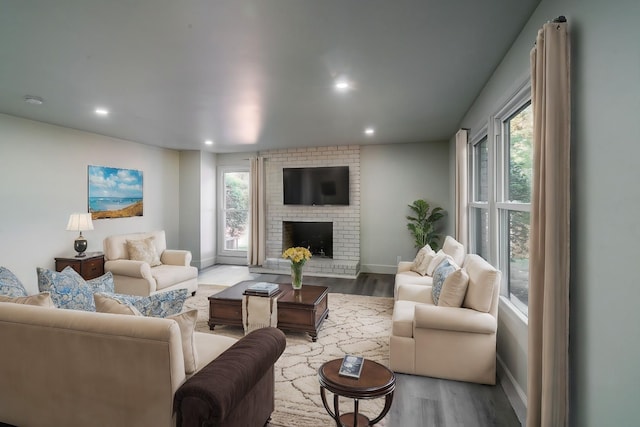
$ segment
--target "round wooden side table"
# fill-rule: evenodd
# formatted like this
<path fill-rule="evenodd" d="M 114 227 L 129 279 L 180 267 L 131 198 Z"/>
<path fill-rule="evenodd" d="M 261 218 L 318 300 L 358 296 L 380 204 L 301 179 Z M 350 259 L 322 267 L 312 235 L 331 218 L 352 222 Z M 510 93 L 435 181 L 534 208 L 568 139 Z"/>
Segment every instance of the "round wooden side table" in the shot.
<path fill-rule="evenodd" d="M 319 368 L 318 373 L 322 403 L 329 414 L 336 422 L 337 427 L 348 427 L 371 426 L 383 419 L 390 409 L 392 403 L 396 380 L 393 372 L 377 362 L 365 359 L 359 379 L 340 375 L 339 370 L 343 359 L 336 359 L 325 363 Z M 385 405 L 382 411 L 375 419 L 371 420 L 359 413 L 359 400 L 366 399 L 380 398 L 385 396 Z M 339 396 L 350 398 L 354 399 L 354 411 L 346 414 L 340 414 L 339 403 Z M 333 411 L 329 406 L 326 397 L 326 389 L 334 394 Z"/>

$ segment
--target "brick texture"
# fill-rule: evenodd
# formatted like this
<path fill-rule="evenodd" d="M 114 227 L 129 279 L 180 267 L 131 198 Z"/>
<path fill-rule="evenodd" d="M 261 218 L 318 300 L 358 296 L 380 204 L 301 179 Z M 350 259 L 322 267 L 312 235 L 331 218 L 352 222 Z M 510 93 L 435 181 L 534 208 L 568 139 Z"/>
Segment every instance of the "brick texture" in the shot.
<path fill-rule="evenodd" d="M 311 259 L 305 266 L 305 272 L 341 276 L 357 276 L 360 266 L 360 146 L 331 146 L 276 150 L 259 153 L 265 158 L 266 180 L 266 199 L 267 211 L 266 254 L 265 269 L 288 272 L 290 268 L 289 261 L 281 258 L 283 250 L 283 221 L 333 222 L 333 259 Z M 349 166 L 350 205 L 346 206 L 303 206 L 283 204 L 283 167 L 322 167 L 324 166 Z"/>

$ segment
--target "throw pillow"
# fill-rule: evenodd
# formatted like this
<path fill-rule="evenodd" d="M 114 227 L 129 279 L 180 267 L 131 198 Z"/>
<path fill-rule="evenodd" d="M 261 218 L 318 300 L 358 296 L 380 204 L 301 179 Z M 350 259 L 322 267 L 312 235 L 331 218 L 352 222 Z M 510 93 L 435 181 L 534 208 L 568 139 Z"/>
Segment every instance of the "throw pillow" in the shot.
<path fill-rule="evenodd" d="M 0 295 L 0 302 L 6 302 L 29 305 L 44 307 L 49 308 L 55 308 L 49 292 L 43 292 L 41 293 L 27 296 L 11 297 Z"/>
<path fill-rule="evenodd" d="M 448 259 L 446 259 L 438 265 L 433 274 L 432 297 L 435 305 L 438 305 L 439 297 L 441 293 L 442 288 L 446 278 L 452 273 L 457 270 L 457 266 L 453 265 Z"/>
<path fill-rule="evenodd" d="M 142 314 L 132 305 L 122 300 L 113 297 L 109 294 L 98 292 L 93 295 L 97 312 L 117 314 L 134 315 L 142 316 Z"/>
<path fill-rule="evenodd" d="M 123 303 L 131 305 L 137 309 L 142 315 L 150 317 L 167 317 L 181 312 L 185 301 L 189 295 L 188 289 L 178 289 L 154 294 L 148 296 L 138 296 L 112 293 L 108 293 L 109 296 Z"/>
<path fill-rule="evenodd" d="M 469 281 L 469 277 L 464 269 L 457 269 L 446 277 L 443 283 L 437 304 L 438 306 L 453 307 L 461 307 L 465 297 Z"/>
<path fill-rule="evenodd" d="M 73 309 L 87 311 L 95 311 L 95 304 L 93 298 L 93 290 L 81 276 L 69 266 L 59 272 L 37 267 L 38 282 L 38 286 L 41 292 L 50 292 L 53 301 L 56 307 L 66 309 Z"/>
<path fill-rule="evenodd" d="M 435 251 L 433 251 L 429 245 L 424 246 L 426 247 L 421 248 L 418 252 L 410 269 L 410 270 L 415 272 L 423 276 L 425 275 L 428 267 L 431 261 L 435 255 Z"/>
<path fill-rule="evenodd" d="M 0 267 L 0 295 L 3 295 L 13 297 L 17 297 L 28 296 L 28 293 L 23 285 L 17 277 L 8 269 L 4 267 Z"/>
<path fill-rule="evenodd" d="M 196 371 L 198 364 L 198 357 L 194 335 L 198 314 L 197 308 L 167 317 L 169 319 L 175 320 L 178 324 L 181 333 L 182 347 L 186 374 L 191 374 Z"/>
<path fill-rule="evenodd" d="M 146 262 L 152 267 L 161 264 L 160 259 L 155 246 L 153 237 L 149 237 L 144 239 L 131 240 L 127 240 L 126 244 L 129 255 L 129 259 Z"/>
<path fill-rule="evenodd" d="M 450 257 L 441 250 L 440 250 L 436 253 L 435 253 L 426 270 L 426 275 L 431 276 L 433 276 L 436 269 L 445 259 L 450 259 Z"/>
<path fill-rule="evenodd" d="M 459 242 L 451 236 L 446 236 L 445 240 L 442 248 L 443 252 L 450 256 L 457 265 L 462 266 L 464 261 L 465 255 L 465 249 L 463 244 Z"/>
<path fill-rule="evenodd" d="M 111 293 L 115 292 L 113 276 L 112 272 L 109 271 L 103 275 L 93 279 L 86 281 L 88 285 L 92 288 L 94 293 L 97 292 L 111 292 Z"/>

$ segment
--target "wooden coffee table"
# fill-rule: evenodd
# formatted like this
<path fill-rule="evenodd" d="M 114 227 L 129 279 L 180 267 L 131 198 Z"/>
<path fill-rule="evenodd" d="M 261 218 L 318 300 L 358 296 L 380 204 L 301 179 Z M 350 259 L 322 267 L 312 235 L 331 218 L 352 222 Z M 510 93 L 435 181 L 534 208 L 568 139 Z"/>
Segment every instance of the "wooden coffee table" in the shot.
<path fill-rule="evenodd" d="M 277 296 L 278 328 L 284 330 L 306 332 L 311 336 L 313 342 L 317 341 L 318 332 L 324 319 L 328 317 L 328 288 L 324 286 L 303 285 L 302 290 L 294 290 L 290 284 L 279 284 L 280 292 Z M 211 330 L 217 325 L 223 325 L 242 326 L 242 300 L 243 294 L 247 287 L 257 281 L 243 281 L 209 297 L 209 319 L 208 323 Z"/>
<path fill-rule="evenodd" d="M 389 411 L 392 403 L 396 380 L 393 372 L 377 362 L 365 359 L 359 379 L 338 375 L 343 359 L 335 359 L 323 364 L 318 371 L 318 376 L 322 401 L 325 408 L 329 414 L 336 422 L 337 427 L 371 426 L 379 422 Z M 375 419 L 371 420 L 359 413 L 359 400 L 385 397 L 385 405 L 382 411 Z M 340 414 L 339 403 L 339 396 L 350 398 L 354 399 L 354 411 L 350 413 Z M 326 399 L 326 389 L 334 394 L 333 411 L 329 405 Z"/>

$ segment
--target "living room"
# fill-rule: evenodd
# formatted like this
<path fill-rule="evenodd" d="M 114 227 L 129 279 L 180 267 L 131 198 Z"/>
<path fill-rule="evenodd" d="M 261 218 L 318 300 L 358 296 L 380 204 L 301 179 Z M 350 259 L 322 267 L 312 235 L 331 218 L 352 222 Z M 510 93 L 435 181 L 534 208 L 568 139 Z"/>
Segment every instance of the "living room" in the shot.
<path fill-rule="evenodd" d="M 498 107 L 529 77 L 529 51 L 542 24 L 562 14 L 569 20 L 572 45 L 573 158 L 570 346 L 571 426 L 634 425 L 640 416 L 634 395 L 640 372 L 636 365 L 640 352 L 635 326 L 640 319 L 635 303 L 639 292 L 629 272 L 638 239 L 636 212 L 640 198 L 635 185 L 640 174 L 634 163 L 640 148 L 633 143 L 640 96 L 638 51 L 640 6 L 637 2 L 592 0 L 579 2 L 542 0 L 465 114 L 457 120 L 459 128 L 477 129 L 485 125 Z M 216 218 L 217 210 L 216 192 L 219 168 L 226 165 L 245 166 L 252 151 L 217 153 L 204 150 L 177 151 L 107 136 L 108 132 L 87 132 L 18 117 L 0 109 L 0 167 L 2 208 L 0 212 L 0 264 L 11 268 L 32 292 L 37 292 L 35 266 L 53 267 L 53 257 L 70 252 L 75 234 L 64 230 L 70 213 L 85 211 L 87 202 L 87 165 L 102 165 L 144 170 L 144 217 L 93 221 L 95 229 L 85 233 L 91 251 L 102 250 L 102 241 L 108 235 L 164 228 L 170 246 L 191 250 L 197 267 L 206 267 L 217 262 Z M 406 205 L 421 197 L 449 212 L 443 233 L 454 233 L 454 134 L 432 141 L 359 145 L 361 182 L 360 197 L 360 247 L 361 271 L 393 272 L 398 259 L 411 260 L 416 254 L 406 229 Z M 526 324 L 504 306 L 500 313 L 498 354 L 516 383 L 526 394 Z M 12 93 L 11 82 L 2 77 L 0 97 L 25 95 Z M 10 45 L 11 37 L 2 37 L 2 52 Z"/>

